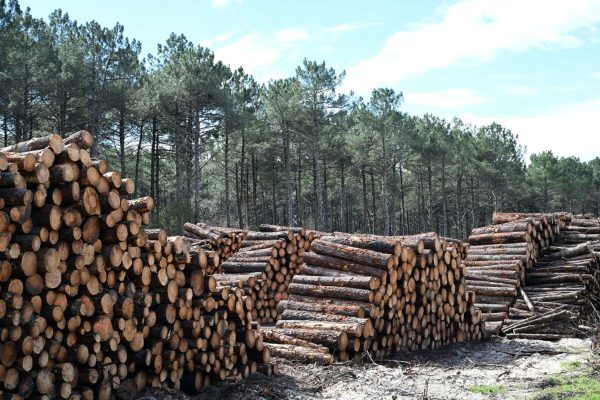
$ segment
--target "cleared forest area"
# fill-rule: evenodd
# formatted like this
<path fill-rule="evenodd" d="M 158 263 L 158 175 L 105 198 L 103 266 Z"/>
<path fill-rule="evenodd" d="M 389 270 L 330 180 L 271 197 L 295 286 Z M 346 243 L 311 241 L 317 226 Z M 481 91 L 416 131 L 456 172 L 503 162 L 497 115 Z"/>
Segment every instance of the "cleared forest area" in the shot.
<path fill-rule="evenodd" d="M 0 323 L 0 397 L 10 399 L 233 399 L 570 398 L 596 399 L 600 394 L 598 354 L 600 335 L 600 157 L 587 161 L 546 152 L 526 156 L 517 134 L 496 123 L 478 127 L 432 115 L 414 116 L 403 111 L 404 94 L 388 88 L 375 88 L 368 99 L 340 92 L 346 73 L 306 58 L 291 77 L 261 83 L 241 68 L 235 70 L 215 59 L 213 51 L 174 34 L 144 59 L 139 41 L 125 37 L 123 25 L 106 28 L 95 22 L 78 23 L 58 9 L 46 19 L 36 19 L 16 1 L 0 1 Z"/>
<path fill-rule="evenodd" d="M 238 391 L 240 398 L 274 387 L 286 396 L 306 398 L 311 386 L 297 381 L 305 371 L 347 371 L 356 386 L 383 376 L 402 376 L 405 356 L 456 363 L 456 350 L 485 360 L 514 346 L 550 348 L 550 354 L 565 353 L 560 341 L 598 335 L 600 275 L 600 220 L 591 215 L 511 213 L 495 213 L 495 225 L 474 229 L 468 243 L 432 232 L 405 236 L 384 236 L 317 231 L 299 227 L 261 225 L 259 231 L 209 226 L 203 223 L 184 223 L 185 236 L 169 236 L 166 230 L 147 228 L 155 204 L 151 197 L 131 198 L 135 191 L 133 181 L 110 169 L 107 160 L 90 157 L 94 138 L 84 129 L 63 138 L 53 133 L 0 149 L 0 294 L 0 369 L 3 395 L 12 399 L 29 398 L 98 399 L 129 398 L 149 392 L 165 398 L 164 388 L 205 397 L 210 390 Z M 320 388 L 328 397 L 367 398 L 384 392 L 350 391 L 335 378 Z M 439 390 L 504 393 L 507 387 L 478 387 L 461 385 L 440 386 Z M 410 386 L 380 388 L 391 395 L 418 394 L 422 380 Z M 577 358 L 578 367 L 594 386 L 593 360 Z M 476 343 L 497 335 L 529 341 Z M 589 355 L 590 342 L 573 339 L 579 354 Z M 413 367 L 426 372 L 428 366 L 419 361 Z M 423 397 L 428 398 L 429 377 L 424 383 Z M 538 343 L 537 339 L 560 342 L 556 345 Z M 515 388 L 530 390 L 521 379 Z M 395 365 L 381 370 L 380 362 Z M 360 378 L 351 370 L 365 370 Z M 240 381 L 252 378 L 249 384 L 239 386 Z M 551 362 L 537 357 L 530 362 Z M 226 382 L 237 384 L 227 390 Z"/>

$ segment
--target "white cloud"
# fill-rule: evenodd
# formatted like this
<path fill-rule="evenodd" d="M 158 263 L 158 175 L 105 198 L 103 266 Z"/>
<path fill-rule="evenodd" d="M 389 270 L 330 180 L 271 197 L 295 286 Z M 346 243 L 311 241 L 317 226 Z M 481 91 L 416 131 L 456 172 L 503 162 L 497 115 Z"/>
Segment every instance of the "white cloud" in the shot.
<path fill-rule="evenodd" d="M 202 46 L 214 49 L 215 58 L 234 68 L 243 66 L 244 70 L 252 74 L 257 81 L 264 82 L 289 76 L 294 73 L 294 69 L 311 50 L 310 46 L 319 45 L 322 49 L 328 47 L 322 47 L 327 38 L 332 37 L 337 41 L 342 34 L 380 24 L 381 23 L 347 23 L 329 27 L 310 29 L 304 27 L 296 28 L 288 28 L 272 31 L 256 31 L 237 38 L 234 32 L 225 33 L 199 42 Z M 240 2 L 244 0 L 214 0 L 222 5 L 232 2 Z M 291 63 L 295 64 L 290 69 L 283 71 Z"/>
<path fill-rule="evenodd" d="M 266 41 L 257 33 L 251 33 L 232 43 L 216 49 L 215 54 L 216 59 L 220 60 L 229 65 L 234 69 L 242 66 L 246 70 L 254 74 L 260 73 L 261 68 L 267 67 L 280 58 L 280 51 Z"/>
<path fill-rule="evenodd" d="M 324 32 L 329 33 L 345 33 L 354 31 L 374 26 L 382 25 L 381 23 L 371 22 L 369 23 L 344 23 L 329 27 L 324 28 Z"/>
<path fill-rule="evenodd" d="M 278 43 L 289 43 L 301 41 L 306 39 L 309 35 L 307 30 L 303 29 L 285 29 L 275 32 L 274 36 Z"/>
<path fill-rule="evenodd" d="M 509 129 L 515 134 L 519 135 L 519 141 L 527 147 L 527 158 L 530 154 L 552 149 L 554 154 L 561 156 L 577 156 L 586 161 L 600 156 L 600 125 L 598 121 L 598 110 L 600 110 L 600 97 L 584 101 L 570 104 L 559 107 L 547 113 L 528 116 L 505 117 L 479 116 L 467 114 L 461 115 L 463 121 L 481 126 L 495 121 Z"/>
<path fill-rule="evenodd" d="M 480 104 L 488 100 L 470 89 L 449 89 L 447 90 L 432 92 L 421 92 L 405 93 L 406 101 L 408 103 L 417 105 L 448 109 L 460 108 L 466 106 Z"/>
<path fill-rule="evenodd" d="M 200 41 L 200 45 L 204 47 L 209 47 L 209 48 L 224 42 L 228 41 L 234 34 L 234 32 L 228 32 L 216 36 L 211 38 L 210 38 Z"/>
<path fill-rule="evenodd" d="M 600 0 L 503 0 L 467 0 L 453 4 L 447 8 L 439 22 L 422 24 L 411 30 L 397 32 L 387 39 L 382 49 L 374 57 L 366 59 L 349 69 L 345 89 L 353 89 L 359 93 L 366 93 L 374 87 L 394 85 L 410 76 L 430 70 L 447 67 L 458 62 L 467 60 L 481 62 L 490 61 L 502 50 L 523 51 L 533 48 L 550 48 L 581 45 L 582 40 L 576 36 L 579 30 L 589 29 L 592 24 L 600 20 Z"/>
<path fill-rule="evenodd" d="M 512 86 L 505 89 L 505 92 L 512 95 L 519 96 L 533 96 L 539 93 L 539 90 L 536 88 L 525 86 Z"/>
<path fill-rule="evenodd" d="M 241 0 L 212 0 L 212 3 L 213 7 L 217 8 L 221 8 L 226 6 L 230 4 L 237 3 L 241 2 Z"/>

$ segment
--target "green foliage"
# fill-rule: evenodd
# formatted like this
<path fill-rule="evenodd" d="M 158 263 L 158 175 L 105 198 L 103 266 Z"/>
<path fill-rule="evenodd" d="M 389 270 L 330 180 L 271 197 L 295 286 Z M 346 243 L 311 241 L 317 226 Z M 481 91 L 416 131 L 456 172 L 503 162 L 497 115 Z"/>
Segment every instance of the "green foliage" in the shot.
<path fill-rule="evenodd" d="M 339 93 L 345 74 L 319 62 L 305 59 L 292 77 L 259 84 L 241 68 L 234 70 L 215 59 L 212 51 L 174 33 L 142 60 L 140 42 L 127 37 L 123 26 L 104 27 L 94 21 L 78 23 L 58 9 L 45 20 L 35 19 L 14 0 L 0 0 L 0 139 L 7 145 L 54 131 L 64 136 L 81 128 L 89 130 L 96 139 L 92 154 L 109 159 L 111 167 L 136 181 L 136 195 L 153 195 L 157 209 L 152 223 L 179 232 L 184 221 L 201 220 L 214 224 L 256 228 L 261 223 L 294 224 L 322 230 L 400 234 L 435 230 L 446 236 L 465 237 L 473 227 L 488 223 L 494 210 L 600 212 L 600 158 L 585 163 L 574 157 L 558 157 L 549 152 L 533 155 L 527 167 L 517 135 L 496 123 L 476 128 L 456 119 L 448 121 L 434 115 L 412 116 L 402 112 L 403 94 L 388 88 L 375 88 L 368 100 Z"/>
<path fill-rule="evenodd" d="M 505 386 L 497 385 L 474 385 L 469 388 L 469 390 L 473 393 L 477 393 L 485 395 L 496 395 L 504 393 L 508 390 Z"/>
<path fill-rule="evenodd" d="M 582 362 L 580 361 L 566 361 L 560 363 L 561 368 L 566 371 L 576 371 L 581 369 L 582 367 Z"/>
<path fill-rule="evenodd" d="M 558 400 L 562 399 L 581 400 L 600 400 L 600 379 L 596 376 L 582 375 L 584 376 L 562 375 L 563 374 L 554 376 L 547 381 L 547 387 L 534 395 L 532 399 L 539 400 Z"/>

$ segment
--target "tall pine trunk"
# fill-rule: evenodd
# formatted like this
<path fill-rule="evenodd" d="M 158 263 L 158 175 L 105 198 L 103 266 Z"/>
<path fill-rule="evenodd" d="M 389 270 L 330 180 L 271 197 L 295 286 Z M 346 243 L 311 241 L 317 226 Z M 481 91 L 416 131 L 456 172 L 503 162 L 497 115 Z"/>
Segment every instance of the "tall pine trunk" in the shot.
<path fill-rule="evenodd" d="M 252 190 L 253 196 L 252 194 L 253 209 L 254 221 L 254 225 L 258 225 L 258 220 L 257 197 L 257 173 L 256 158 L 254 148 L 252 151 L 252 156 L 251 160 L 252 166 Z"/>
<path fill-rule="evenodd" d="M 362 183 L 363 205 L 363 225 L 362 229 L 366 232 L 369 232 L 368 207 L 367 186 L 366 179 L 366 167 L 363 162 L 361 165 L 361 177 Z"/>
<path fill-rule="evenodd" d="M 126 176 L 125 153 L 125 111 L 121 108 L 119 112 L 119 156 L 122 176 Z"/>
<path fill-rule="evenodd" d="M 241 193 L 242 189 L 240 180 L 239 171 L 240 173 L 239 163 L 236 162 L 235 167 L 235 176 L 236 196 L 236 200 L 238 219 L 238 224 L 239 228 L 243 228 L 242 202 Z"/>
<path fill-rule="evenodd" d="M 224 169 L 225 191 L 225 203 L 226 225 L 227 227 L 231 227 L 230 202 L 230 197 L 229 190 L 230 192 L 229 183 L 229 129 L 227 121 L 228 116 L 226 113 L 224 124 L 224 137 L 225 141 L 224 146 Z"/>
<path fill-rule="evenodd" d="M 200 110 L 199 104 L 197 104 L 195 112 L 194 121 L 192 128 L 194 132 L 194 222 L 200 222 L 201 216 L 200 214 L 201 210 L 201 154 L 203 147 L 200 134 L 202 126 L 201 127 Z"/>
<path fill-rule="evenodd" d="M 139 170 L 143 139 L 144 127 L 144 120 L 142 119 L 140 123 L 140 127 L 139 138 L 136 154 L 135 171 L 135 181 L 134 179 L 135 185 L 135 197 L 137 197 L 139 185 Z"/>
<path fill-rule="evenodd" d="M 242 126 L 241 131 L 241 147 L 240 170 L 240 190 L 241 188 L 240 197 L 240 224 L 240 228 L 245 228 L 243 212 L 242 211 L 242 206 L 245 202 L 245 199 L 247 195 L 244 190 L 246 186 L 244 179 L 244 174 L 246 166 L 246 149 L 245 132 L 245 128 L 246 127 Z"/>
<path fill-rule="evenodd" d="M 157 127 L 157 123 L 156 114 L 153 114 L 152 120 L 151 135 L 152 135 L 151 140 L 150 163 L 150 193 L 151 197 L 155 200 L 155 203 L 157 203 L 156 189 L 155 183 L 156 165 L 155 161 L 156 143 Z"/>
<path fill-rule="evenodd" d="M 390 224 L 389 203 L 388 196 L 389 196 L 387 184 L 387 156 L 385 140 L 385 129 L 382 129 L 381 132 L 382 157 L 381 162 L 381 188 L 383 211 L 383 234 L 387 236 L 390 232 Z"/>
<path fill-rule="evenodd" d="M 272 222 L 273 224 L 277 224 L 277 203 L 276 198 L 277 200 L 276 191 L 277 184 L 276 181 L 276 169 L 275 156 L 276 155 L 272 154 L 271 161 L 271 169 L 272 179 L 271 183 L 272 183 L 271 189 L 272 199 Z"/>
<path fill-rule="evenodd" d="M 372 203 L 372 222 L 371 233 L 375 234 L 375 232 L 377 228 L 377 219 L 376 198 L 376 194 L 374 176 L 373 168 L 371 167 L 369 172 L 370 174 L 371 185 Z"/>
<path fill-rule="evenodd" d="M 294 224 L 293 212 L 292 205 L 292 189 L 291 180 L 292 180 L 290 149 L 290 136 L 289 132 L 286 128 L 283 134 L 283 150 L 284 166 L 286 199 L 285 220 L 286 225 L 290 226 Z"/>

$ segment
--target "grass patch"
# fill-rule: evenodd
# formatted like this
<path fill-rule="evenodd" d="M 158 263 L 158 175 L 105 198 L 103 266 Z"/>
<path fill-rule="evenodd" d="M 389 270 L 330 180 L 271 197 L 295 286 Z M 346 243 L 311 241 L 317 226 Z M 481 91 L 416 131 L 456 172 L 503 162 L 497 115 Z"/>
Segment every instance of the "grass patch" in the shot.
<path fill-rule="evenodd" d="M 485 395 L 494 395 L 504 393 L 507 391 L 506 387 L 502 386 L 486 385 L 474 385 L 469 388 L 469 390 L 473 393 L 477 393 Z"/>
<path fill-rule="evenodd" d="M 537 400 L 560 400 L 564 399 L 579 400 L 600 400 L 600 381 L 597 377 L 585 376 L 572 376 L 558 375 L 551 378 L 547 381 L 547 387 L 534 396 L 533 398 Z"/>
<path fill-rule="evenodd" d="M 583 365 L 581 361 L 566 361 L 560 363 L 561 368 L 566 371 L 577 371 L 581 369 Z"/>

